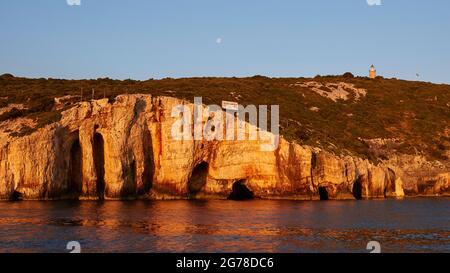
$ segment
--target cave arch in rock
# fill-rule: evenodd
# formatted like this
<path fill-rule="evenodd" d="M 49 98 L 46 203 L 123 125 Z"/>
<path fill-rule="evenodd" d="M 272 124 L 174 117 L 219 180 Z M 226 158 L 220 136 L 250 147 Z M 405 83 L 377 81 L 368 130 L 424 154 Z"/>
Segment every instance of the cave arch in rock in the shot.
<path fill-rule="evenodd" d="M 21 192 L 14 190 L 12 194 L 11 195 L 10 200 L 13 201 L 22 201 L 23 199 L 23 194 Z"/>
<path fill-rule="evenodd" d="M 70 149 L 69 174 L 68 195 L 69 193 L 70 197 L 77 198 L 81 195 L 82 189 L 82 151 L 79 139 L 77 137 L 72 144 Z"/>
<path fill-rule="evenodd" d="M 188 184 L 188 189 L 190 197 L 194 196 L 200 192 L 204 187 L 206 185 L 208 172 L 209 165 L 207 162 L 203 162 L 199 164 L 193 169 L 193 170 L 190 178 Z"/>
<path fill-rule="evenodd" d="M 99 133 L 95 133 L 94 135 L 93 148 L 94 155 L 93 156 L 95 167 L 97 177 L 96 186 L 97 192 L 96 192 L 99 199 L 104 199 L 105 193 L 105 162 L 104 141 L 103 136 Z"/>
<path fill-rule="evenodd" d="M 136 197 L 137 189 L 137 165 L 135 160 L 132 160 L 130 164 L 128 165 L 123 166 L 123 173 L 125 181 L 126 181 L 124 185 L 121 190 L 120 195 L 121 198 L 131 198 Z"/>
<path fill-rule="evenodd" d="M 361 200 L 362 198 L 362 183 L 361 178 L 359 178 L 354 182 L 352 190 L 353 195 L 356 200 Z"/>
<path fill-rule="evenodd" d="M 324 201 L 329 200 L 329 195 L 328 191 L 326 187 L 319 187 L 318 192 L 319 192 L 320 200 Z"/>
<path fill-rule="evenodd" d="M 243 200 L 249 200 L 254 199 L 254 194 L 246 185 L 246 180 L 240 180 L 236 182 L 235 182 L 232 187 L 232 191 L 228 198 L 230 200 L 242 201 Z"/>
<path fill-rule="evenodd" d="M 138 194 L 141 195 L 148 193 L 152 187 L 153 181 L 153 176 L 155 172 L 155 164 L 153 154 L 153 144 L 152 136 L 148 128 L 146 126 L 144 129 L 143 144 L 144 142 L 144 170 L 142 179 L 143 183 L 143 188 L 138 189 Z"/>
<path fill-rule="evenodd" d="M 387 173 L 385 187 L 384 191 L 384 195 L 385 197 L 387 196 L 389 192 L 395 192 L 396 190 L 396 174 L 392 169 L 388 168 Z"/>

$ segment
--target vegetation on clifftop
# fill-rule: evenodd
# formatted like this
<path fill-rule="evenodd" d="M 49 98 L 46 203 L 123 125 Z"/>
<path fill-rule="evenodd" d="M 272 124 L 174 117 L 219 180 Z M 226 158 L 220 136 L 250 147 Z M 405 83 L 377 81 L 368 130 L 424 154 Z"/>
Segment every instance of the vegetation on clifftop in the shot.
<path fill-rule="evenodd" d="M 205 104 L 221 104 L 222 100 L 236 101 L 244 105 L 252 104 L 259 105 L 280 105 L 281 133 L 289 140 L 294 140 L 302 144 L 320 147 L 338 154 L 351 154 L 367 158 L 373 161 L 386 158 L 392 153 L 423 154 L 431 159 L 448 160 L 448 152 L 450 148 L 450 86 L 428 83 L 379 78 L 373 80 L 363 77 L 356 77 L 352 75 L 317 77 L 313 79 L 301 78 L 270 78 L 259 76 L 247 78 L 189 78 L 140 81 L 128 80 L 121 81 L 108 79 L 83 80 L 33 79 L 21 78 L 7 74 L 0 76 L 0 108 L 13 104 L 23 104 L 25 108 L 21 110 L 14 108 L 0 115 L 0 122 L 21 117 L 30 117 L 37 121 L 38 127 L 60 120 L 60 110 L 56 110 L 54 98 L 69 95 L 78 96 L 73 102 L 80 101 L 83 92 L 83 100 L 92 100 L 92 89 L 95 90 L 95 99 L 107 97 L 113 100 L 117 95 L 137 93 L 177 97 L 191 101 L 196 97 L 202 97 Z M 307 88 L 297 85 L 311 81 L 322 83 L 351 83 L 357 88 L 367 89 L 367 95 L 356 102 L 354 99 L 333 101 Z M 374 139 L 391 139 L 378 145 L 373 145 Z"/>

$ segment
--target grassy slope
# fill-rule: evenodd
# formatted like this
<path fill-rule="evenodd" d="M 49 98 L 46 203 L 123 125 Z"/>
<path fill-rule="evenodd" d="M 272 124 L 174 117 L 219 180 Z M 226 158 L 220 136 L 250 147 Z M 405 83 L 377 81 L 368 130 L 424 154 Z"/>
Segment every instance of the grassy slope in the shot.
<path fill-rule="evenodd" d="M 0 107 L 13 103 L 23 103 L 30 109 L 6 113 L 0 116 L 0 121 L 21 116 L 29 116 L 36 119 L 40 127 L 59 119 L 60 115 L 53 107 L 53 98 L 68 95 L 79 95 L 82 87 L 86 99 L 91 97 L 91 89 L 95 89 L 96 98 L 101 98 L 105 95 L 112 99 L 119 94 L 130 93 L 149 93 L 153 95 L 174 96 L 192 101 L 195 96 L 203 96 L 203 102 L 208 104 L 212 103 L 220 105 L 222 100 L 238 101 L 244 105 L 251 104 L 280 105 L 282 134 L 288 139 L 304 144 L 321 147 L 334 152 L 361 156 L 375 161 L 388 155 L 383 150 L 371 149 L 367 143 L 360 139 L 389 138 L 399 138 L 400 142 L 387 148 L 387 153 L 397 152 L 412 154 L 422 152 L 431 159 L 445 160 L 445 152 L 450 149 L 450 138 L 448 134 L 450 129 L 450 86 L 419 82 L 411 82 L 393 79 L 344 78 L 339 76 L 317 77 L 313 80 L 322 82 L 339 82 L 343 81 L 368 90 L 367 96 L 355 104 L 352 100 L 335 102 L 320 96 L 308 89 L 290 86 L 291 84 L 312 80 L 303 78 L 269 78 L 257 76 L 250 78 L 195 78 L 140 81 L 117 81 L 106 79 L 76 81 L 47 79 L 26 79 L 3 75 L 0 79 L 0 97 L 8 97 L 8 100 L 0 99 Z M 311 106 L 320 108 L 319 112 L 310 111 Z M 16 133 L 27 134 L 29 131 Z"/>

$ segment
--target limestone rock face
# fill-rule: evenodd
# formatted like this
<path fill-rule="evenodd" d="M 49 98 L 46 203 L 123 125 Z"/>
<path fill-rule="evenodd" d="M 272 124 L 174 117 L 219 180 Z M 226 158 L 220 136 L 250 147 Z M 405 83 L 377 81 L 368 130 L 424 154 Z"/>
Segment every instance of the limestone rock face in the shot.
<path fill-rule="evenodd" d="M 228 198 L 234 190 L 244 187 L 252 192 L 255 197 L 273 199 L 299 199 L 303 200 L 380 198 L 425 195 L 450 195 L 450 174 L 448 166 L 440 166 L 420 158 L 400 157 L 375 165 L 366 160 L 348 156 L 337 156 L 315 148 L 291 143 L 281 138 L 277 150 L 264 152 L 261 148 L 262 140 L 198 140 L 190 139 L 178 140 L 172 136 L 173 125 L 179 117 L 172 117 L 172 109 L 180 104 L 192 110 L 194 106 L 188 102 L 173 98 L 147 95 L 124 95 L 116 98 L 114 103 L 103 100 L 82 103 L 64 112 L 60 122 L 42 128 L 30 135 L 22 137 L 13 137 L 4 132 L 7 125 L 0 123 L 0 199 L 9 199 L 18 194 L 25 199 L 115 199 L 138 198 L 161 199 L 190 198 Z M 207 123 L 208 117 L 203 117 L 202 124 Z"/>

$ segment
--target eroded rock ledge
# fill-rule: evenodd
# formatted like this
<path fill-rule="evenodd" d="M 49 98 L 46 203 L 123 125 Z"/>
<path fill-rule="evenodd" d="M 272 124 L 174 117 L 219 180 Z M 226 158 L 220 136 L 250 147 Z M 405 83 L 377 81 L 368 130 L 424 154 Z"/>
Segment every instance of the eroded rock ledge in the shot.
<path fill-rule="evenodd" d="M 376 166 L 361 158 L 336 156 L 325 151 L 280 140 L 279 148 L 273 152 L 262 152 L 258 141 L 179 141 L 171 138 L 171 128 L 175 119 L 171 117 L 171 108 L 182 103 L 193 108 L 189 103 L 174 98 L 145 95 L 122 95 L 112 104 L 105 100 L 81 103 L 63 113 L 62 120 L 25 137 L 11 137 L 0 128 L 0 200 L 16 198 L 45 200 L 52 199 L 118 199 L 137 198 L 160 199 L 193 198 L 244 198 L 253 197 L 273 199 L 299 199 L 304 200 L 382 198 L 389 197 L 450 195 L 450 173 L 448 167 L 413 156 L 398 156 Z"/>

